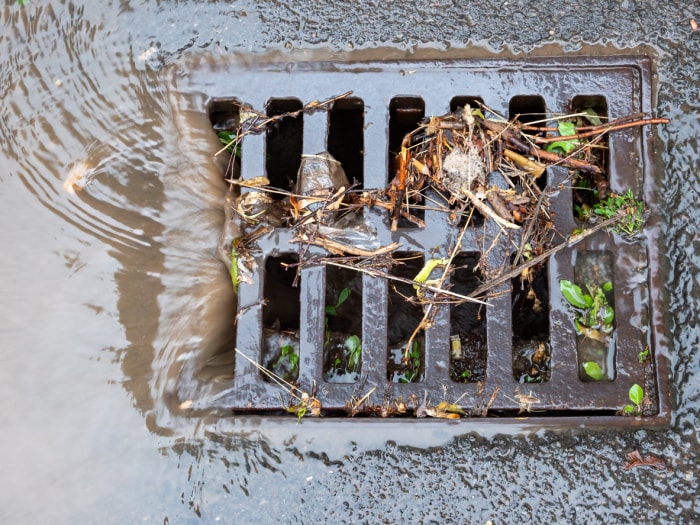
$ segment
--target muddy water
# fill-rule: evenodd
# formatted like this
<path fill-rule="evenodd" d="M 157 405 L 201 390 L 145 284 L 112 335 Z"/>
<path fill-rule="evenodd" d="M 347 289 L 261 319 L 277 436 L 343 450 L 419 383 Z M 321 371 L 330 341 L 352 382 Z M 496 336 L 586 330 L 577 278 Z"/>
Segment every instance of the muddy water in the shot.
<path fill-rule="evenodd" d="M 468 8 L 418 2 L 411 11 L 390 4 L 377 13 L 368 4 L 350 8 L 309 2 L 233 3 L 116 1 L 77 5 L 71 2 L 32 0 L 24 9 L 8 1 L 0 10 L 0 238 L 4 250 L 0 262 L 0 392 L 4 407 L 0 425 L 0 463 L 3 474 L 0 508 L 1 523 L 105 523 L 261 522 L 458 522 L 597 521 L 618 522 L 692 522 L 698 520 L 698 414 L 700 399 L 697 212 L 698 116 L 698 34 L 690 33 L 689 18 L 700 15 L 679 1 L 634 11 L 629 2 L 589 3 L 578 12 L 524 9 L 521 2 L 483 2 Z M 472 41 L 488 48 L 541 53 L 555 40 L 568 52 L 587 52 L 590 42 L 628 48 L 644 41 L 657 60 L 658 114 L 673 120 L 659 135 L 657 152 L 668 223 L 665 255 L 669 309 L 667 328 L 674 367 L 674 419 L 669 431 L 604 432 L 531 432 L 506 436 L 496 427 L 461 436 L 458 428 L 432 422 L 407 430 L 390 424 L 350 428 L 313 420 L 299 425 L 264 420 L 182 416 L 172 398 L 173 385 L 190 376 L 192 397 L 216 396 L 224 389 L 230 356 L 221 352 L 230 332 L 232 296 L 227 274 L 214 253 L 223 216 L 219 209 L 224 190 L 212 153 L 217 147 L 196 94 L 177 95 L 178 79 L 186 75 L 187 56 L 320 46 L 339 51 L 380 42 L 396 48 L 376 54 L 401 55 L 407 47 L 477 53 L 457 50 Z M 669 471 L 620 469 L 626 453 L 634 449 L 665 458 Z"/>

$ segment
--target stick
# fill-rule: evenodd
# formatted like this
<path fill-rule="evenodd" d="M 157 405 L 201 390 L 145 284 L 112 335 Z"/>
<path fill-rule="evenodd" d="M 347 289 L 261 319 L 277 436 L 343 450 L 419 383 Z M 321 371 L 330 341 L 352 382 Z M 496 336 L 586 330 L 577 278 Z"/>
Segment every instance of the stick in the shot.
<path fill-rule="evenodd" d="M 476 297 L 496 287 L 514 277 L 518 275 L 524 270 L 536 265 L 562 250 L 568 248 L 577 244 L 594 233 L 618 222 L 624 217 L 624 214 L 619 214 L 577 234 L 571 235 L 567 241 L 556 246 L 547 251 L 517 266 L 479 287 L 467 296 L 470 297 Z"/>
<path fill-rule="evenodd" d="M 671 121 L 666 118 L 649 118 L 637 120 L 631 122 L 617 123 L 617 120 L 604 125 L 590 127 L 595 129 L 567 136 L 545 137 L 531 137 L 536 142 L 542 144 L 561 141 L 573 140 L 624 129 L 646 125 L 667 124 Z"/>
<path fill-rule="evenodd" d="M 489 306 L 489 303 L 470 296 L 466 296 L 444 289 L 439 288 L 429 285 L 386 273 L 337 262 L 331 259 L 324 259 L 320 261 L 323 264 L 354 270 L 374 277 L 378 277 L 405 283 L 420 287 L 422 289 L 446 295 L 467 302 L 473 302 L 484 305 Z"/>
<path fill-rule="evenodd" d="M 521 227 L 506 220 L 497 215 L 493 210 L 477 198 L 472 191 L 466 188 L 462 188 L 462 191 L 477 209 L 483 214 L 491 218 L 501 226 L 512 229 L 520 229 Z"/>

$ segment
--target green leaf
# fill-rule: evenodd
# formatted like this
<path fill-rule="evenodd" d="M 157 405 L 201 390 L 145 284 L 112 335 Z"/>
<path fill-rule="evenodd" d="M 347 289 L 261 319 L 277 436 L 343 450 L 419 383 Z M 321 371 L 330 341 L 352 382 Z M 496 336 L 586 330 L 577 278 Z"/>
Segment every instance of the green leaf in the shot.
<path fill-rule="evenodd" d="M 356 335 L 351 335 L 346 339 L 345 343 L 345 347 L 351 352 L 353 352 L 361 348 L 361 342 L 360 338 Z"/>
<path fill-rule="evenodd" d="M 556 141 L 551 143 L 546 146 L 545 150 L 548 152 L 553 152 L 565 154 L 568 154 L 575 150 L 578 145 L 578 140 L 571 140 L 569 141 Z"/>
<path fill-rule="evenodd" d="M 347 300 L 351 292 L 350 288 L 343 288 L 339 293 L 338 299 L 336 305 L 329 305 L 325 307 L 326 315 L 330 315 L 334 316 L 337 315 L 337 311 L 340 306 Z"/>
<path fill-rule="evenodd" d="M 610 305 L 606 304 L 602 306 L 601 311 L 602 312 L 601 319 L 604 325 L 611 325 L 614 319 L 614 309 Z"/>
<path fill-rule="evenodd" d="M 481 109 L 477 108 L 473 108 L 471 114 L 472 112 L 472 116 L 478 117 L 482 119 L 482 120 L 486 120 L 484 115 Z"/>
<path fill-rule="evenodd" d="M 644 397 L 644 392 L 641 386 L 637 384 L 633 384 L 629 391 L 629 398 L 636 406 L 640 405 Z"/>
<path fill-rule="evenodd" d="M 560 280 L 560 289 L 565 299 L 572 305 L 578 308 L 589 308 L 594 303 L 590 295 L 584 294 L 580 287 L 567 280 Z"/>
<path fill-rule="evenodd" d="M 587 375 L 596 381 L 602 381 L 606 379 L 606 376 L 599 364 L 593 361 L 583 362 L 583 368 Z"/>
<path fill-rule="evenodd" d="M 231 254 L 231 259 L 230 274 L 234 290 L 237 294 L 239 282 L 238 275 L 238 253 L 234 245 L 232 245 Z"/>
<path fill-rule="evenodd" d="M 573 123 L 564 121 L 559 121 L 558 126 L 558 131 L 561 136 L 570 136 L 575 135 L 575 126 Z"/>
<path fill-rule="evenodd" d="M 336 308 L 343 304 L 348 298 L 351 292 L 350 288 L 345 288 L 340 291 L 338 298 L 338 301 L 336 305 Z"/>
<path fill-rule="evenodd" d="M 598 115 L 596 111 L 591 108 L 587 108 L 583 110 L 583 113 L 587 113 L 585 118 L 593 125 L 598 126 L 602 124 L 602 122 Z"/>
<path fill-rule="evenodd" d="M 608 281 L 603 284 L 602 288 L 604 292 L 611 292 L 613 288 L 613 286 L 612 282 Z"/>
<path fill-rule="evenodd" d="M 565 154 L 569 154 L 580 145 L 579 139 L 570 139 L 572 140 L 558 141 L 551 143 L 545 147 L 546 151 L 552 151 L 559 150 Z M 558 125 L 558 130 L 561 137 L 576 135 L 576 133 L 574 124 L 570 122 L 560 121 Z"/>
<path fill-rule="evenodd" d="M 623 412 L 626 414 L 634 414 L 636 410 L 634 406 L 631 405 L 627 405 L 623 408 Z"/>
<path fill-rule="evenodd" d="M 429 259 L 414 279 L 414 281 L 420 283 L 424 283 L 428 278 L 434 269 L 438 266 L 443 266 L 448 263 L 448 259 L 443 258 L 439 259 Z M 420 286 L 414 285 L 414 289 L 418 290 Z"/>

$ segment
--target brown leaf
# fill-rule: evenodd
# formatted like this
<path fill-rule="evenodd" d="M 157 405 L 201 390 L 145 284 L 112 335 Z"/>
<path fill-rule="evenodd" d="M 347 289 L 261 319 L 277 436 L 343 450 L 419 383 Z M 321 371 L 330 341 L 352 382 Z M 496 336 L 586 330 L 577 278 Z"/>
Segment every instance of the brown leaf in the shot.
<path fill-rule="evenodd" d="M 666 470 L 666 465 L 663 459 L 651 455 L 644 457 L 642 457 L 639 451 L 635 450 L 627 454 L 628 459 L 629 460 L 622 465 L 623 469 L 628 470 L 634 467 L 649 466 L 659 470 Z"/>

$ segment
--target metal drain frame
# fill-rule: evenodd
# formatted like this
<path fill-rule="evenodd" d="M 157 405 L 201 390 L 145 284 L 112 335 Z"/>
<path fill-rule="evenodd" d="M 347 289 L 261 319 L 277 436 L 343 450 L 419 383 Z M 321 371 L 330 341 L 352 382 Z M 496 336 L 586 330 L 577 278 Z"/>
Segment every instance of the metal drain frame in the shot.
<path fill-rule="evenodd" d="M 575 334 L 566 306 L 556 293 L 550 293 L 551 376 L 548 382 L 522 385 L 514 381 L 512 369 L 511 297 L 509 285 L 503 285 L 487 314 L 487 376 L 480 394 L 478 384 L 452 382 L 449 376 L 449 309 L 441 308 L 426 333 L 424 381 L 406 384 L 388 382 L 386 368 L 387 282 L 363 274 L 363 346 L 361 382 L 353 384 L 326 383 L 322 377 L 325 285 L 324 266 L 302 269 L 301 298 L 299 384 L 307 392 L 316 380 L 319 398 L 325 410 L 343 410 L 352 396 L 359 397 L 377 385 L 372 401 L 380 404 L 383 397 L 404 399 L 413 393 L 421 400 L 426 390 L 434 404 L 442 399 L 444 384 L 451 400 L 464 395 L 460 404 L 467 407 L 481 406 L 497 386 L 511 399 L 516 389 L 537 397 L 545 424 L 594 424 L 649 427 L 669 424 L 670 416 L 669 368 L 663 329 L 663 297 L 656 252 L 655 219 L 652 214 L 644 244 L 624 242 L 620 237 L 600 232 L 574 248 L 561 252 L 549 260 L 549 290 L 558 290 L 559 279 L 572 279 L 576 251 L 603 250 L 614 254 L 615 310 L 617 315 L 616 378 L 610 382 L 583 382 L 578 375 Z M 260 109 L 272 97 L 297 98 L 305 103 L 348 91 L 363 101 L 365 113 L 364 188 L 383 188 L 387 186 L 389 106 L 391 98 L 404 95 L 423 98 L 426 116 L 448 113 L 450 100 L 457 95 L 479 97 L 499 113 L 508 114 L 508 101 L 516 95 L 542 96 L 548 112 L 564 112 L 574 95 L 604 96 L 611 117 L 652 111 L 651 64 L 647 57 L 621 56 L 600 58 L 581 57 L 516 60 L 474 60 L 370 62 L 338 62 L 248 65 L 255 73 L 246 76 L 246 66 L 232 72 L 229 88 L 212 85 L 207 93 L 211 104 L 218 100 L 236 100 Z M 609 135 L 609 179 L 611 191 L 633 189 L 655 211 L 657 203 L 652 156 L 652 131 L 636 128 Z M 240 284 L 236 346 L 257 363 L 262 361 L 262 310 L 265 258 L 298 252 L 289 230 L 278 229 L 258 241 L 257 274 L 253 285 Z M 435 257 L 447 256 L 445 247 L 453 246 L 460 230 L 447 223 L 444 213 L 425 211 L 425 229 L 410 228 L 391 233 L 386 212 L 374 209 L 364 211 L 383 245 L 400 241 L 402 252 L 431 252 Z M 265 381 L 254 365 L 236 356 L 233 385 L 216 405 L 236 412 L 255 413 L 280 409 L 280 387 Z M 565 235 L 579 227 L 573 217 L 571 190 L 559 184 L 567 174 L 562 168 L 547 169 L 548 184 L 559 189 L 551 198 L 557 230 Z M 636 383 L 656 389 L 657 415 L 640 418 L 613 415 L 626 403 L 629 386 Z M 248 179 L 265 174 L 265 136 L 246 136 L 243 143 L 242 179 Z M 303 153 L 313 154 L 326 149 L 327 113 L 321 112 L 304 116 Z M 479 252 L 483 236 L 493 237 L 499 229 L 487 220 L 482 228 L 469 228 L 463 240 L 462 252 Z M 503 395 L 497 395 L 490 409 L 493 414 L 516 415 L 518 405 Z M 637 356 L 646 344 L 651 349 L 652 363 L 646 373 Z M 309 255 L 328 255 L 323 249 L 310 246 Z M 503 261 L 504 252 L 489 255 L 495 263 Z M 638 282 L 643 267 L 647 273 L 645 282 Z"/>

